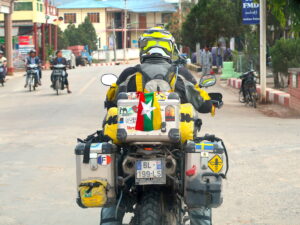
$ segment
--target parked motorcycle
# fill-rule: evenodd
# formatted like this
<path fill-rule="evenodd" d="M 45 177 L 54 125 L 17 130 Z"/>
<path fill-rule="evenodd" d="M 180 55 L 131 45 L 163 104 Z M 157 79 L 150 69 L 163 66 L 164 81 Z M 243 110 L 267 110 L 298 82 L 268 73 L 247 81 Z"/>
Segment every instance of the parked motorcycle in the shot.
<path fill-rule="evenodd" d="M 56 92 L 57 95 L 59 95 L 59 92 L 65 88 L 65 82 L 66 70 L 65 72 L 66 66 L 62 64 L 56 64 L 58 65 L 53 65 L 53 70 L 52 74 L 53 78 L 53 88 Z"/>
<path fill-rule="evenodd" d="M 242 83 L 239 94 L 239 100 L 241 103 L 245 103 L 246 105 L 250 105 L 254 107 L 255 109 L 257 106 L 257 102 L 259 98 L 258 95 L 256 87 L 256 81 L 257 75 L 256 77 L 255 71 L 251 70 L 252 71 L 249 71 L 240 76 L 239 78 L 242 79 Z"/>
<path fill-rule="evenodd" d="M 77 170 L 77 186 L 78 196 L 77 201 L 78 205 L 84 208 L 91 207 L 105 207 L 116 206 L 115 218 L 120 210 L 134 214 L 130 225 L 185 225 L 189 219 L 188 215 L 189 209 L 206 208 L 214 208 L 220 206 L 223 200 L 221 193 L 222 179 L 226 177 L 228 169 L 228 160 L 227 151 L 222 140 L 212 135 L 206 135 L 202 137 L 197 137 L 197 133 L 201 127 L 201 120 L 191 104 L 181 104 L 178 94 L 170 91 L 167 81 L 155 79 L 147 83 L 145 89 L 150 90 L 157 88 L 158 92 L 143 94 L 119 92 L 117 106 L 109 109 L 106 118 L 103 131 L 99 131 L 83 140 L 78 139 L 78 144 L 75 149 Z M 202 87 L 208 87 L 216 84 L 216 77 L 210 75 L 201 77 L 200 83 Z M 104 85 L 109 86 L 116 82 L 117 78 L 114 74 L 104 74 L 101 80 Z M 222 95 L 218 93 L 213 93 L 216 108 L 222 106 Z M 145 131 L 145 125 L 150 119 L 152 128 L 158 125 L 160 129 Z"/>
<path fill-rule="evenodd" d="M 0 64 L 0 82 L 2 86 L 4 86 L 5 80 L 5 68 L 3 64 L 1 62 Z"/>
<path fill-rule="evenodd" d="M 38 85 L 38 74 L 39 66 L 36 64 L 31 64 L 27 65 L 27 83 L 30 93 L 33 89 L 34 91 Z"/>

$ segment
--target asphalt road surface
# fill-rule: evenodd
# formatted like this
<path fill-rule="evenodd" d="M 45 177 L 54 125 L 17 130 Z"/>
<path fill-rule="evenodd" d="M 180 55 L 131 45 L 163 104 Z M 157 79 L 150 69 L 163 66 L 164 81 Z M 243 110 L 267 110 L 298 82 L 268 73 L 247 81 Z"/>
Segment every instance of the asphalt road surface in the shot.
<path fill-rule="evenodd" d="M 43 86 L 39 87 L 37 91 L 29 93 L 24 87 L 24 77 L 18 77 L 10 80 L 4 88 L 0 87 L 0 225 L 99 225 L 100 209 L 80 209 L 75 202 L 76 193 L 75 178 L 75 162 L 74 149 L 77 137 L 83 138 L 100 128 L 105 111 L 103 106 L 103 102 L 107 88 L 100 84 L 100 75 L 109 72 L 119 74 L 126 66 L 112 66 L 110 67 L 87 67 L 69 71 L 69 78 L 72 94 L 64 93 L 57 97 L 50 87 L 49 72 L 44 72 L 43 79 Z M 224 139 L 230 155 L 230 170 L 227 179 L 224 183 L 224 204 L 219 208 L 213 210 L 213 225 L 300 225 L 300 119 L 285 119 L 266 116 L 259 111 L 245 106 L 239 103 L 236 94 L 230 89 L 217 85 L 207 90 L 212 91 L 219 91 L 223 93 L 225 105 L 214 117 L 203 115 L 203 127 L 202 134 L 212 133 Z"/>

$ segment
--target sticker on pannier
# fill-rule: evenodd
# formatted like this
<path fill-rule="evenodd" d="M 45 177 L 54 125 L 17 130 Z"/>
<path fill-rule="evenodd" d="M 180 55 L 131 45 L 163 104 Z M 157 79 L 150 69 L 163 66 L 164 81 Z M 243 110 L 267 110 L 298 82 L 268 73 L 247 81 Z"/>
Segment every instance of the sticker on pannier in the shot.
<path fill-rule="evenodd" d="M 88 180 L 80 183 L 79 188 L 79 195 L 81 202 L 81 204 L 85 207 L 101 207 L 105 205 L 107 201 L 107 192 L 106 188 L 108 184 L 107 183 L 106 181 L 98 180 Z"/>

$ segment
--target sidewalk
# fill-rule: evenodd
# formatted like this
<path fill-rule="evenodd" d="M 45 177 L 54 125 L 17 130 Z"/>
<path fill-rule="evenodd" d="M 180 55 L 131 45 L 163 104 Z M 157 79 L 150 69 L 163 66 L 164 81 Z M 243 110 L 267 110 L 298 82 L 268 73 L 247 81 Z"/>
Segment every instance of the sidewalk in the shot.
<path fill-rule="evenodd" d="M 289 94 L 285 92 L 270 88 L 267 88 L 266 90 L 266 94 L 267 102 L 268 102 L 284 106 L 285 107 L 289 107 L 290 105 L 290 94 Z M 238 89 L 241 87 L 241 79 L 233 78 L 231 78 L 227 80 L 227 85 Z M 257 91 L 260 95 L 261 91 L 260 85 L 257 85 Z"/>

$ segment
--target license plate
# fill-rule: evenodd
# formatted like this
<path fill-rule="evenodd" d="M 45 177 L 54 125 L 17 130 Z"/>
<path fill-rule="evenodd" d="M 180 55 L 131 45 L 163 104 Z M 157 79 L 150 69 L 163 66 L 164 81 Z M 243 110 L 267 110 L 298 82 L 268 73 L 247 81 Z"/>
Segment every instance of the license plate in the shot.
<path fill-rule="evenodd" d="M 166 179 L 165 180 L 164 161 L 163 159 L 156 159 L 154 160 L 138 160 L 136 163 L 136 184 L 142 185 L 143 184 L 164 184 Z"/>

